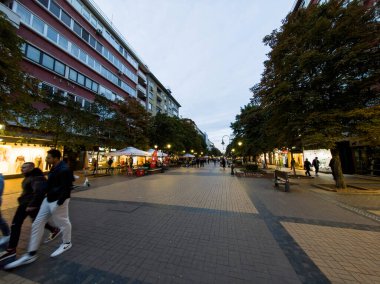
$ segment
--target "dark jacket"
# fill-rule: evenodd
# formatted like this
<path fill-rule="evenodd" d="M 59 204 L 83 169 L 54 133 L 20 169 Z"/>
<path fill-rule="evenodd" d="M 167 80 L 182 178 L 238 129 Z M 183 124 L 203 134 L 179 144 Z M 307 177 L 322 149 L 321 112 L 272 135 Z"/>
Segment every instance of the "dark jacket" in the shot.
<path fill-rule="evenodd" d="M 310 161 L 305 161 L 304 163 L 304 167 L 305 169 L 310 171 L 311 167 L 311 165 Z"/>
<path fill-rule="evenodd" d="M 74 181 L 73 173 L 65 162 L 61 161 L 55 166 L 51 169 L 48 175 L 48 179 L 47 200 L 48 202 L 52 202 L 57 201 L 57 205 L 62 205 L 67 198 L 70 198 L 70 194 L 73 186 L 73 179 Z"/>
<path fill-rule="evenodd" d="M 18 199 L 19 205 L 25 205 L 28 207 L 37 207 L 39 208 L 45 196 L 47 187 L 47 182 L 42 172 L 39 168 L 34 168 L 33 170 L 26 174 L 22 182 L 22 189 L 23 189 L 22 193 Z"/>

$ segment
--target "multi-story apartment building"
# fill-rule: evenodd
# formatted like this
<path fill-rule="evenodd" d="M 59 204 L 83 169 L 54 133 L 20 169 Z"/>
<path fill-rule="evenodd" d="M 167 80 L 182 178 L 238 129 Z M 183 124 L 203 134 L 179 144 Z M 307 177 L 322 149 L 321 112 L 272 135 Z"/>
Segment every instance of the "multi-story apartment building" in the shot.
<path fill-rule="evenodd" d="M 121 34 L 110 22 L 92 0 L 0 0 L 0 9 L 16 27 L 18 35 L 26 41 L 22 49 L 24 57 L 21 67 L 33 77 L 38 78 L 41 82 L 39 87 L 45 90 L 68 96 L 80 104 L 84 109 L 90 107 L 96 96 L 102 96 L 113 102 L 122 101 L 127 97 L 135 98 L 154 115 L 161 111 L 178 117 L 179 104 L 170 93 L 149 70 Z M 33 137 L 32 142 L 35 146 L 19 145 L 15 137 L 2 137 L 0 150 L 9 161 L 24 160 L 33 161 L 42 157 L 48 148 L 43 146 L 47 141 Z M 16 164 L 4 164 L 0 168 L 0 172 L 7 173 L 17 173 L 20 169 Z M 153 100 L 148 95 L 152 85 L 154 90 Z"/>

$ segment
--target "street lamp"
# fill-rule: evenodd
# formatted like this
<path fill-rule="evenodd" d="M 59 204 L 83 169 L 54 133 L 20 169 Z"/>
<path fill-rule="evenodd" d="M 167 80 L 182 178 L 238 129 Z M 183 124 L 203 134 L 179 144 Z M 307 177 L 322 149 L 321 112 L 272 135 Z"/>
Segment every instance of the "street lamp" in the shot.
<path fill-rule="evenodd" d="M 238 146 L 242 146 L 243 143 L 240 141 L 238 142 Z"/>
<path fill-rule="evenodd" d="M 229 135 L 225 135 L 222 137 L 222 142 L 221 143 L 223 147 L 223 151 L 224 149 L 224 144 L 225 146 L 224 137 L 228 136 L 227 137 L 229 138 L 229 143 L 230 141 L 231 140 Z"/>
<path fill-rule="evenodd" d="M 156 145 L 154 145 L 154 147 L 157 151 L 158 146 Z"/>

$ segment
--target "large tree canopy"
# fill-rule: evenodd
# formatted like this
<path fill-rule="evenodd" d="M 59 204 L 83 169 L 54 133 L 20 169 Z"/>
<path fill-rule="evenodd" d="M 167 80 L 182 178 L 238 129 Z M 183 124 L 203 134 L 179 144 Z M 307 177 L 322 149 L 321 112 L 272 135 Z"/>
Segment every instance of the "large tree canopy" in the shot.
<path fill-rule="evenodd" d="M 264 42 L 272 48 L 268 59 L 265 63 L 265 70 L 261 83 L 254 93 L 259 99 L 264 110 L 270 114 L 268 124 L 271 129 L 280 129 L 278 137 L 280 145 L 285 142 L 291 143 L 301 134 L 304 146 L 316 146 L 334 149 L 335 143 L 348 137 L 369 140 L 378 139 L 380 132 L 379 122 L 380 112 L 379 82 L 380 78 L 380 55 L 379 51 L 380 37 L 379 23 L 376 12 L 379 3 L 372 7 L 365 7 L 357 1 L 348 2 L 335 0 L 321 5 L 314 5 L 288 15 L 280 31 L 275 31 L 270 35 L 265 37 Z"/>
<path fill-rule="evenodd" d="M 348 140 L 360 140 L 379 145 L 380 133 L 380 71 L 379 67 L 380 61 L 379 46 L 380 42 L 379 1 L 372 6 L 364 6 L 358 1 L 331 0 L 324 4 L 311 6 L 305 9 L 301 9 L 288 15 L 280 30 L 275 30 L 264 38 L 264 43 L 271 47 L 261 81 L 252 88 L 253 96 L 252 102 L 259 107 L 248 107 L 243 110 L 232 127 L 237 135 L 243 129 L 242 135 L 257 140 L 253 145 L 259 149 L 262 142 L 271 143 L 277 146 L 300 146 L 312 148 L 330 148 L 336 160 L 337 187 L 345 187 L 342 176 L 338 153 L 334 151 L 337 142 Z M 268 136 L 264 139 L 260 134 L 264 132 Z"/>

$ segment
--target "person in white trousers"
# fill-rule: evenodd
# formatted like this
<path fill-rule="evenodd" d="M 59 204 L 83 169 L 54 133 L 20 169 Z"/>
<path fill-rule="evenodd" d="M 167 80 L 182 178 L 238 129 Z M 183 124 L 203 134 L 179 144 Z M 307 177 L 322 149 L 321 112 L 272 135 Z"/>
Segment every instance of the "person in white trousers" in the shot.
<path fill-rule="evenodd" d="M 51 257 L 56 257 L 72 247 L 71 240 L 71 223 L 69 219 L 69 211 L 68 207 L 70 199 L 70 194 L 72 187 L 72 183 L 74 179 L 73 174 L 65 162 L 61 161 L 61 154 L 59 150 L 53 149 L 48 151 L 46 161 L 53 165 L 48 175 L 48 182 L 46 198 L 43 201 L 38 214 L 32 225 L 31 236 L 27 253 L 22 256 L 17 260 L 6 265 L 3 269 L 12 269 L 22 265 L 34 262 L 37 258 L 37 251 L 40 245 L 44 231 L 44 227 L 51 216 L 54 223 L 59 227 L 62 232 L 62 243 L 58 249 L 51 254 Z"/>

